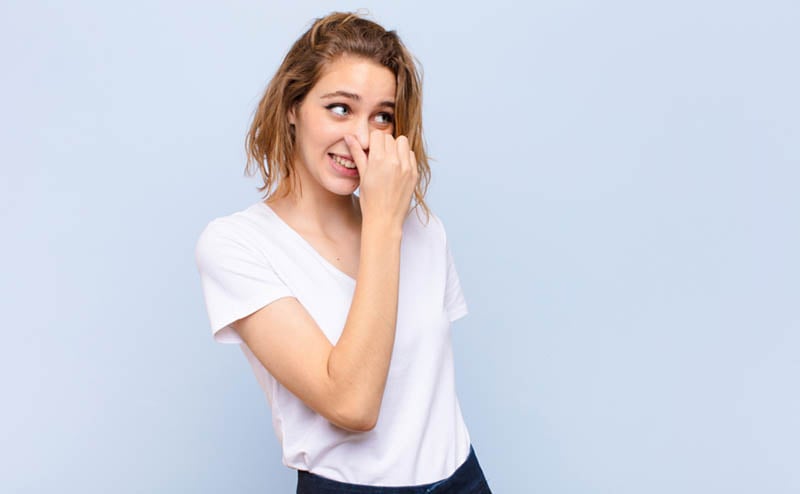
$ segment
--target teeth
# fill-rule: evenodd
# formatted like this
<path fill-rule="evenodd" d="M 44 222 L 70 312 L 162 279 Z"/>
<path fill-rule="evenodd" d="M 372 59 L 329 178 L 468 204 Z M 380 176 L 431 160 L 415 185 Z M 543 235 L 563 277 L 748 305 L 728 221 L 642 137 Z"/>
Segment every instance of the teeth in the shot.
<path fill-rule="evenodd" d="M 343 166 L 349 169 L 353 169 L 357 167 L 356 166 L 354 162 L 338 156 L 336 155 L 330 155 L 332 156 L 334 161 L 342 166 Z"/>

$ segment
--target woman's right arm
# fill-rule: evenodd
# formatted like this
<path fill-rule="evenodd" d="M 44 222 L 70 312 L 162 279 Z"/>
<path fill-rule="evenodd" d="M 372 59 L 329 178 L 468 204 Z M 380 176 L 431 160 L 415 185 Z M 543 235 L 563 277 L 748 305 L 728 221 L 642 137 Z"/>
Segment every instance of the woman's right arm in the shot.
<path fill-rule="evenodd" d="M 336 345 L 332 345 L 308 312 L 296 298 L 282 298 L 235 322 L 233 326 L 257 358 L 280 383 L 316 412 L 343 429 L 360 432 L 372 430 L 377 422 L 394 345 L 397 315 L 402 225 L 417 178 L 416 160 L 403 137 L 376 145 L 377 139 L 384 139 L 385 134 L 371 136 L 371 149 L 368 166 L 366 156 L 351 148 L 361 176 L 362 231 L 359 266 L 353 300 L 341 335 Z M 369 193 L 379 187 L 382 191 Z"/>

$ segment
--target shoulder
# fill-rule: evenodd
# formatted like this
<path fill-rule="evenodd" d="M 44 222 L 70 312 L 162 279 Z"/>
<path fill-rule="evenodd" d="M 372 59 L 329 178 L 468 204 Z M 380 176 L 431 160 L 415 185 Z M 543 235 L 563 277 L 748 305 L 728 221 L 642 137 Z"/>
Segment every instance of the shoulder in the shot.
<path fill-rule="evenodd" d="M 446 232 L 444 223 L 441 218 L 431 210 L 426 222 L 426 214 L 422 208 L 418 207 L 411 210 L 408 215 L 404 227 L 404 238 L 421 248 L 439 251 L 446 243 Z"/>
<path fill-rule="evenodd" d="M 196 243 L 195 252 L 198 259 L 223 252 L 230 249 L 241 249 L 248 250 L 254 248 L 258 234 L 264 230 L 265 219 L 263 211 L 258 202 L 242 210 L 228 215 L 215 218 L 208 223 L 201 232 Z"/>
<path fill-rule="evenodd" d="M 427 217 L 425 212 L 421 207 L 417 206 L 409 211 L 407 218 L 407 225 L 415 229 L 437 234 L 443 232 L 444 228 L 444 224 L 439 216 L 437 216 L 431 209 Z"/>
<path fill-rule="evenodd" d="M 447 238 L 447 228 L 443 219 L 432 211 L 430 211 L 429 220 L 426 227 L 430 234 L 442 242 L 446 242 Z M 425 221 L 425 213 L 420 208 L 419 215 L 421 223 Z"/>

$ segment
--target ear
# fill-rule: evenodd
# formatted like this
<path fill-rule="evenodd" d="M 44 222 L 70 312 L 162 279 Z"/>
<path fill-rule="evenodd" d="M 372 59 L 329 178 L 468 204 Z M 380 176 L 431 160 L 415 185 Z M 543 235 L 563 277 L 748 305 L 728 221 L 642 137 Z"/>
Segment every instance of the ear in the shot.
<path fill-rule="evenodd" d="M 296 110 L 297 106 L 296 104 L 291 106 L 287 114 L 289 124 L 293 126 L 296 125 Z"/>

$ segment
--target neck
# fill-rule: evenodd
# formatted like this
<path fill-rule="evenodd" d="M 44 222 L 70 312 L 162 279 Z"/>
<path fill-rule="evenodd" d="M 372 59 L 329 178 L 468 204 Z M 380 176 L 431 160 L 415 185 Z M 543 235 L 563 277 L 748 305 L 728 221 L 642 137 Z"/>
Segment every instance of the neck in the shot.
<path fill-rule="evenodd" d="M 359 198 L 355 193 L 344 196 L 332 194 L 314 194 L 305 187 L 301 198 L 296 190 L 291 194 L 283 198 L 271 198 L 265 201 L 285 218 L 291 220 L 298 228 L 308 232 L 323 233 L 332 237 L 338 236 L 339 233 L 356 229 L 360 230 L 362 217 Z"/>

